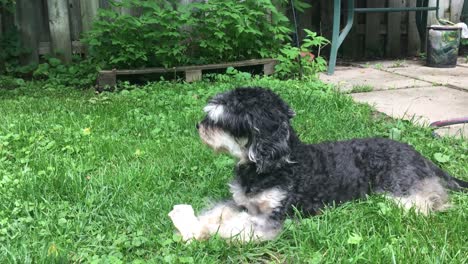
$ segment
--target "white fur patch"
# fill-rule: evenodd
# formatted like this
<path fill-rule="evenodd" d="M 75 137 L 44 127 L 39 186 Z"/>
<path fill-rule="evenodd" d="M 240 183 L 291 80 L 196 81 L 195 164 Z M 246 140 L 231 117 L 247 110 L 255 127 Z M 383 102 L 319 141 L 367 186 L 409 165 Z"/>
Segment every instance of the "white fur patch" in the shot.
<path fill-rule="evenodd" d="M 419 213 L 426 215 L 433 211 L 441 211 L 451 206 L 447 203 L 448 199 L 447 193 L 441 184 L 438 178 L 431 178 L 423 180 L 413 188 L 408 196 L 398 197 L 390 196 L 396 203 L 402 207 L 407 210 L 413 208 Z"/>
<path fill-rule="evenodd" d="M 269 214 L 276 208 L 280 206 L 283 199 L 286 198 L 286 192 L 278 188 L 273 188 L 269 189 L 257 194 L 253 195 L 246 195 L 244 189 L 238 183 L 234 182 L 229 185 L 234 201 L 239 205 L 246 207 L 249 213 L 254 215 L 259 214 Z"/>
<path fill-rule="evenodd" d="M 174 225 L 181 235 L 184 241 L 188 241 L 192 239 L 198 239 L 201 235 L 202 230 L 202 226 L 199 220 L 195 216 L 194 211 L 191 205 L 181 204 L 179 205 L 175 205 L 172 211 L 168 215 L 172 220 Z"/>
<path fill-rule="evenodd" d="M 235 157 L 242 161 L 247 159 L 247 152 L 245 146 L 247 143 L 247 139 L 243 138 L 237 139 L 228 133 L 227 133 L 220 129 L 205 129 L 205 127 L 200 127 L 199 132 L 201 139 L 212 148 L 216 151 L 226 151 L 234 157 Z"/>
<path fill-rule="evenodd" d="M 255 216 L 243 211 L 239 211 L 226 204 L 219 204 L 210 210 L 202 214 L 199 218 L 200 222 L 203 227 L 202 235 L 198 238 L 204 239 L 208 238 L 210 235 L 217 234 L 223 238 L 227 238 L 243 242 L 256 241 L 263 241 L 272 239 L 279 233 L 280 229 L 270 223 L 267 216 Z"/>
<path fill-rule="evenodd" d="M 211 104 L 206 105 L 203 110 L 207 113 L 208 117 L 212 120 L 216 122 L 220 120 L 223 117 L 224 113 L 224 107 L 223 105 Z"/>

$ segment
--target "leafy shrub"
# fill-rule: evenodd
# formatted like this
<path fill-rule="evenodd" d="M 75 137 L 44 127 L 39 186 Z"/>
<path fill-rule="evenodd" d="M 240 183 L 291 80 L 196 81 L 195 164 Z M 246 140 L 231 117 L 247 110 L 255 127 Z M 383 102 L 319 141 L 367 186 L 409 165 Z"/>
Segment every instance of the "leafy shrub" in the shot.
<path fill-rule="evenodd" d="M 288 19 L 280 12 L 276 8 L 271 0 L 249 1 L 225 0 L 211 0 L 205 3 L 192 3 L 184 5 L 162 1 L 124 0 L 120 3 L 111 2 L 113 5 L 138 8 L 142 11 L 140 16 L 121 15 L 112 10 L 101 10 L 98 18 L 85 40 L 89 44 L 91 53 L 97 60 L 105 62 L 107 67 L 130 67 L 157 66 L 170 67 L 185 64 L 201 64 L 264 57 L 270 56 L 279 50 L 282 44 L 289 39 Z"/>
<path fill-rule="evenodd" d="M 9 76 L 0 76 L 0 89 L 14 89 L 19 87 L 25 84 L 25 82 L 24 80 L 20 78 L 16 78 Z"/>
<path fill-rule="evenodd" d="M 50 57 L 46 58 L 46 62 L 39 64 L 37 68 L 33 73 L 34 78 L 39 79 L 48 79 L 51 84 L 67 86 L 77 88 L 90 88 L 96 81 L 98 71 L 100 70 L 100 65 L 91 59 L 82 60 L 79 58 L 74 58 L 74 63 L 69 65 L 64 65 L 58 58 Z"/>
<path fill-rule="evenodd" d="M 91 54 L 96 60 L 105 62 L 108 66 L 117 67 L 163 66 L 169 67 L 186 61 L 185 54 L 186 45 L 183 45 L 183 40 L 187 38 L 187 34 L 182 26 L 188 23 L 189 18 L 187 13 L 180 13 L 170 4 L 165 1 L 152 1 L 126 0 L 121 4 L 128 7 L 132 6 L 142 8 L 142 15 L 137 17 L 125 14 L 122 15 L 113 10 L 100 10 L 98 18 L 95 22 L 92 29 L 87 36 L 85 40 L 90 46 L 90 50 Z M 111 2 L 114 6 L 118 4 Z"/>
<path fill-rule="evenodd" d="M 298 76 L 302 68 L 302 72 L 304 76 L 316 77 L 317 73 L 326 70 L 326 66 L 327 64 L 324 58 L 320 56 L 320 50 L 330 42 L 327 39 L 321 36 L 317 36 L 317 33 L 304 29 L 307 34 L 306 38 L 304 38 L 303 43 L 300 48 L 294 47 L 289 43 L 280 49 L 279 54 L 275 57 L 279 62 L 275 67 L 275 75 L 280 78 L 284 79 L 289 78 L 294 78 Z M 311 51 L 317 50 L 317 55 L 312 54 Z"/>
<path fill-rule="evenodd" d="M 270 0 L 250 1 L 241 1 L 211 0 L 206 3 L 194 3 L 189 6 L 190 13 L 194 19 L 192 34 L 190 40 L 190 50 L 192 58 L 200 58 L 199 61 L 192 61 L 193 64 L 247 59 L 264 57 L 268 57 L 277 52 L 282 45 L 289 40 L 290 29 L 288 27 L 289 20 L 280 12 L 276 8 Z"/>
<path fill-rule="evenodd" d="M 25 54 L 29 51 L 22 46 L 17 28 L 14 27 L 2 33 L 4 35 L 0 39 L 0 75 L 5 73 L 15 75 L 22 75 L 29 72 L 38 65 L 32 65 L 20 66 L 20 56 Z"/>

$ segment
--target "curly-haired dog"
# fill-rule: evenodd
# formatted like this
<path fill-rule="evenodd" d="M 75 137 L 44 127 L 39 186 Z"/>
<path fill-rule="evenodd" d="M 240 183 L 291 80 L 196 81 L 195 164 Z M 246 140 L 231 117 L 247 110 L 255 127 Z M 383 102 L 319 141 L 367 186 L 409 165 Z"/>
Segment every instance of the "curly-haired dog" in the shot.
<path fill-rule="evenodd" d="M 196 127 L 203 142 L 216 151 L 226 151 L 238 160 L 235 170 L 235 179 L 229 184 L 232 195 L 232 200 L 218 204 L 181 228 L 185 239 L 202 239 L 216 233 L 225 238 L 235 237 L 242 241 L 255 240 L 260 241 L 274 238 L 279 232 L 287 215 L 291 213 L 294 207 L 306 214 L 317 214 L 324 206 L 336 204 L 363 197 L 371 193 L 380 193 L 392 199 L 405 208 L 414 207 L 416 211 L 424 214 L 446 208 L 448 200 L 446 189 L 457 190 L 468 187 L 468 183 L 452 177 L 406 144 L 383 138 L 356 139 L 344 141 L 309 145 L 302 143 L 291 126 L 290 120 L 296 114 L 282 99 L 270 90 L 255 87 L 253 88 L 240 88 L 219 94 L 212 98 L 204 109 L 206 116 Z M 183 211 L 192 209 L 177 205 L 170 214 L 173 220 L 187 221 Z"/>

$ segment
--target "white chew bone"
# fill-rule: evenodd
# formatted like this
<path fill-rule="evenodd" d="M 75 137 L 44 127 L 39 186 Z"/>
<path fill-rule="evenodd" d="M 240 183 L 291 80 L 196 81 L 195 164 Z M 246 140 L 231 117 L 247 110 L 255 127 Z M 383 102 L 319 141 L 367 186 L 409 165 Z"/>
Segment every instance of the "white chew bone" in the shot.
<path fill-rule="evenodd" d="M 201 233 L 202 226 L 198 219 L 195 215 L 194 211 L 191 205 L 183 204 L 175 205 L 172 211 L 168 215 L 171 219 L 174 225 L 181 235 L 183 240 L 186 241 L 199 238 Z"/>

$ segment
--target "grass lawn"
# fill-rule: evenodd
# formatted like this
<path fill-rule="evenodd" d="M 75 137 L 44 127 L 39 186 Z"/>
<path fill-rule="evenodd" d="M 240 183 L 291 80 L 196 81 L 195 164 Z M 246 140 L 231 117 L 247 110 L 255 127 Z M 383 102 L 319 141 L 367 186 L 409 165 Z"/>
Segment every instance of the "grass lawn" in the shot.
<path fill-rule="evenodd" d="M 299 216 L 286 224 L 285 231 L 274 241 L 258 244 L 239 245 L 216 238 L 187 245 L 181 243 L 167 215 L 174 204 L 189 203 L 198 211 L 207 203 L 228 197 L 227 181 L 231 178 L 234 161 L 227 156 L 214 154 L 200 142 L 194 124 L 203 117 L 202 107 L 210 96 L 238 85 L 257 85 L 270 87 L 280 94 L 297 112 L 293 124 L 302 140 L 309 143 L 372 136 L 392 137 L 410 144 L 455 176 L 468 180 L 468 141 L 450 138 L 434 139 L 430 130 L 414 126 L 405 121 L 397 121 L 376 115 L 369 106 L 356 104 L 347 95 L 337 94 L 321 83 L 260 79 L 246 81 L 202 82 L 194 84 L 153 83 L 141 88 L 97 95 L 92 92 L 44 87 L 40 84 L 28 83 L 25 88 L 0 91 L 0 263 L 49 263 L 53 262 L 134 263 L 411 263 L 468 263 L 468 193 L 451 193 L 453 207 L 446 212 L 426 217 L 404 212 L 381 197 L 347 203 L 339 207 L 326 209 L 320 216 L 301 220 Z"/>

